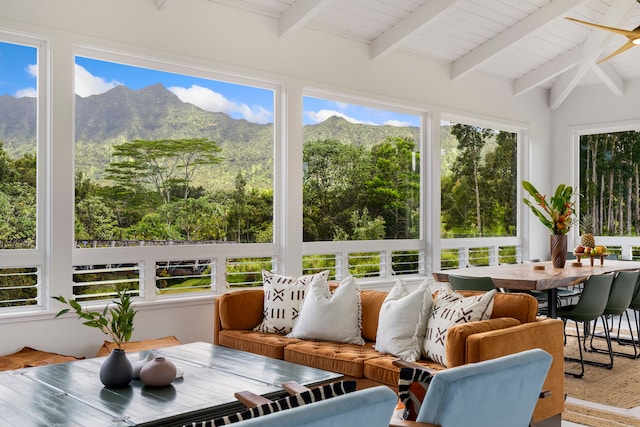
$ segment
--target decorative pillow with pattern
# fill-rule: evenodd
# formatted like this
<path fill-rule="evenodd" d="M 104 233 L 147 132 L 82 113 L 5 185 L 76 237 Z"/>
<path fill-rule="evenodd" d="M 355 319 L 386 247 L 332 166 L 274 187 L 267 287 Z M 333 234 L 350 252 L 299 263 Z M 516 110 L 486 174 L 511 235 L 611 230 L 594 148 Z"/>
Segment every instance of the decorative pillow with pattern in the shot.
<path fill-rule="evenodd" d="M 340 381 L 333 383 L 324 385 L 290 396 L 252 408 L 246 410 L 235 414 L 207 421 L 199 421 L 184 425 L 183 427 L 212 427 L 228 425 L 233 423 L 292 408 L 334 397 L 350 393 L 356 390 L 356 381 Z"/>
<path fill-rule="evenodd" d="M 406 420 L 415 421 L 433 376 L 430 372 L 423 369 L 402 367 L 400 370 L 398 384 L 398 395 L 399 401 L 403 408 L 403 412 L 401 418 Z"/>
<path fill-rule="evenodd" d="M 451 326 L 476 321 L 490 319 L 496 290 L 468 297 L 464 297 L 453 290 L 449 285 L 445 285 L 439 291 L 432 308 L 427 324 L 427 330 L 424 345 L 424 356 L 446 367 L 447 363 L 446 356 L 446 338 L 448 330 Z"/>
<path fill-rule="evenodd" d="M 306 294 L 309 285 L 315 279 L 327 282 L 329 271 L 327 270 L 316 274 L 297 277 L 282 276 L 265 270 L 262 271 L 264 298 L 264 303 L 263 320 L 254 330 L 266 333 L 286 334 L 290 332 L 298 318 L 300 306 Z"/>
<path fill-rule="evenodd" d="M 288 337 L 303 339 L 313 339 L 353 344 L 364 345 L 365 341 L 362 337 L 361 316 L 362 312 L 359 287 L 353 278 L 350 276 L 342 281 L 332 294 L 326 281 L 315 278 L 312 282 L 300 309 L 299 317 Z"/>
<path fill-rule="evenodd" d="M 422 351 L 424 338 L 426 333 L 427 319 L 431 309 L 432 299 L 428 284 L 426 280 L 417 287 L 414 291 L 410 292 L 402 280 L 397 280 L 394 286 L 388 294 L 381 307 L 378 318 L 378 325 L 375 348 L 379 352 L 391 354 L 403 360 L 414 361 L 420 358 Z"/>

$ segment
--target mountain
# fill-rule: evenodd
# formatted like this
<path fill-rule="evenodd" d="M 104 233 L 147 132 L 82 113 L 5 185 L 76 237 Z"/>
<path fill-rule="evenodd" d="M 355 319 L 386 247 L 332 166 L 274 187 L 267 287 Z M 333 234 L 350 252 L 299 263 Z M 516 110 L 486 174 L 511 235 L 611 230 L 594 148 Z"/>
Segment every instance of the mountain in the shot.
<path fill-rule="evenodd" d="M 221 188 L 233 185 L 234 179 L 239 171 L 243 171 L 250 186 L 263 187 L 272 180 L 274 131 L 272 124 L 258 124 L 232 118 L 226 114 L 208 112 L 192 104 L 183 102 L 160 83 L 137 90 L 133 90 L 124 86 L 118 86 L 104 93 L 83 98 L 76 95 L 76 169 L 82 171 L 91 179 L 99 182 L 102 178 L 102 173 L 110 161 L 110 146 L 137 139 L 153 140 L 159 139 L 205 138 L 217 142 L 222 149 L 223 162 L 203 177 L 198 184 L 213 188 Z M 0 141 L 4 141 L 6 151 L 13 157 L 18 157 L 27 152 L 32 152 L 36 133 L 35 122 L 36 98 L 16 98 L 6 95 L 0 97 Z M 370 146 L 385 139 L 387 135 L 419 139 L 419 128 L 353 124 L 342 118 L 334 116 L 318 124 L 304 126 L 304 140 L 335 139 L 347 143 Z"/>

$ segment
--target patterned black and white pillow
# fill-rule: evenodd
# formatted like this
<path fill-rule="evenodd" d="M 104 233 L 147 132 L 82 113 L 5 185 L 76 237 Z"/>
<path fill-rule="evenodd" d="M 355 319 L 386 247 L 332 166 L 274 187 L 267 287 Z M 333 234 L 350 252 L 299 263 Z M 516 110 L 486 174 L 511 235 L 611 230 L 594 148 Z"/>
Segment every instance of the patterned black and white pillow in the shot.
<path fill-rule="evenodd" d="M 264 297 L 264 305 L 263 320 L 254 330 L 266 333 L 288 334 L 292 329 L 298 317 L 301 304 L 306 294 L 308 286 L 315 277 L 320 278 L 327 282 L 329 272 L 328 270 L 315 274 L 296 277 L 283 276 L 264 270 L 262 270 Z"/>
<path fill-rule="evenodd" d="M 400 368 L 398 384 L 398 397 L 400 402 L 404 408 L 402 418 L 406 420 L 415 421 L 433 376 L 429 371 L 417 368 Z"/>
<path fill-rule="evenodd" d="M 468 297 L 465 297 L 455 292 L 450 286 L 446 285 L 441 287 L 432 307 L 430 316 L 427 322 L 427 330 L 424 342 L 424 356 L 446 367 L 447 363 L 446 354 L 446 339 L 449 328 L 455 325 L 476 321 L 490 319 L 493 308 L 495 289 L 485 293 Z"/>
<path fill-rule="evenodd" d="M 215 427 L 228 425 L 237 422 L 301 406 L 333 397 L 343 395 L 352 392 L 356 390 L 356 381 L 340 381 L 320 386 L 301 393 L 290 396 L 231 415 L 211 420 L 199 421 L 184 425 L 183 427 Z"/>

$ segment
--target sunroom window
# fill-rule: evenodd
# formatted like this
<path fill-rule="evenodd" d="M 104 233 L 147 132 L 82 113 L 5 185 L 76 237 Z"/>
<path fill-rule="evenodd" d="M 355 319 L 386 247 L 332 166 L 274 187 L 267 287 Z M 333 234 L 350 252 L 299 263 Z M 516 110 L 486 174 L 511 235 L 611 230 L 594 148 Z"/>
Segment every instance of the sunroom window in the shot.
<path fill-rule="evenodd" d="M 303 262 L 305 273 L 328 269 L 338 278 L 348 274 L 358 278 L 375 278 L 423 272 L 423 250 L 420 244 L 422 222 L 421 213 L 421 189 L 422 115 L 408 110 L 404 111 L 382 105 L 367 105 L 336 97 L 304 96 L 303 101 L 304 124 L 303 135 L 303 237 L 308 246 Z M 406 247 L 399 246 L 397 241 L 405 241 Z M 376 244 L 356 243 L 375 240 Z M 331 242 L 330 246 L 319 242 Z"/>
<path fill-rule="evenodd" d="M 167 71 L 171 66 L 159 63 L 141 65 L 109 61 L 90 55 L 77 55 L 75 61 L 76 125 L 75 160 L 75 233 L 76 249 L 74 277 L 82 277 L 87 269 L 86 260 L 96 257 L 99 268 L 89 268 L 92 286 L 81 286 L 75 281 L 74 294 L 80 298 L 91 298 L 87 293 L 111 298 L 119 287 L 126 286 L 142 295 L 171 295 L 215 290 L 218 283 L 255 285 L 255 262 L 240 262 L 247 254 L 241 244 L 273 243 L 274 89 L 213 78 L 212 73 L 184 68 L 182 72 Z M 218 268 L 233 265 L 232 271 L 218 278 Z M 123 264 L 136 266 L 125 271 L 119 270 Z M 265 249 L 270 260 L 274 250 Z"/>
<path fill-rule="evenodd" d="M 441 269 L 521 262 L 521 256 L 517 230 L 518 218 L 518 133 L 496 127 L 481 126 L 461 121 L 441 121 Z"/>
<path fill-rule="evenodd" d="M 43 283 L 45 256 L 42 249 L 44 245 L 45 225 L 43 218 L 45 203 L 42 182 L 44 167 L 42 160 L 47 136 L 46 127 L 43 122 L 46 115 L 44 111 L 46 90 L 43 84 L 46 67 L 45 62 L 46 42 L 0 33 L 0 123 L 0 217 L 2 221 L 0 228 L 0 311 L 21 311 L 43 307 Z"/>

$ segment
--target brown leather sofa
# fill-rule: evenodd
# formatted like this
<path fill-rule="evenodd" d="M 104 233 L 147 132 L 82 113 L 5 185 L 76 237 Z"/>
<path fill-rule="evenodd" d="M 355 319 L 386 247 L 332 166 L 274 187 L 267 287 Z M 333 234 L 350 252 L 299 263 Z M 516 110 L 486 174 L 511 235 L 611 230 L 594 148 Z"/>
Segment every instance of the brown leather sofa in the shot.
<path fill-rule="evenodd" d="M 388 293 L 374 290 L 361 291 L 362 317 L 362 335 L 366 342 L 364 346 L 323 341 L 294 339 L 281 335 L 258 332 L 253 330 L 263 319 L 263 289 L 252 289 L 226 293 L 217 298 L 215 308 L 214 343 L 219 345 L 344 374 L 358 380 L 360 387 L 383 384 L 393 387 L 397 387 L 399 368 L 393 366 L 394 356 L 377 352 L 373 347 L 376 337 L 379 310 Z M 560 426 L 560 415 L 564 408 L 564 373 L 563 322 L 557 319 L 544 319 L 536 317 L 538 308 L 536 299 L 529 295 L 516 293 L 497 293 L 495 297 L 491 319 L 454 326 L 448 330 L 446 351 L 449 367 L 486 360 L 533 348 L 540 348 L 553 355 L 553 362 L 543 388 L 551 392 L 550 396 L 538 401 L 532 420 L 536 426 Z M 417 363 L 437 369 L 447 369 L 431 360 L 422 359 Z M 461 292 L 470 295 L 474 292 Z"/>

